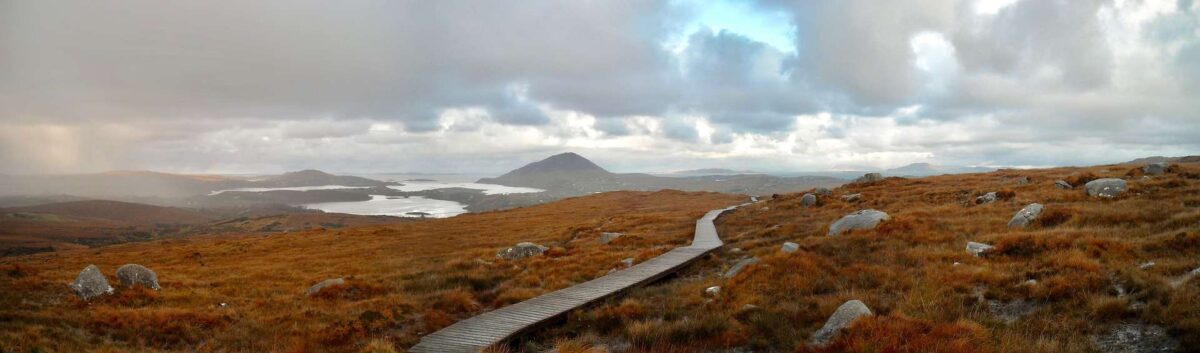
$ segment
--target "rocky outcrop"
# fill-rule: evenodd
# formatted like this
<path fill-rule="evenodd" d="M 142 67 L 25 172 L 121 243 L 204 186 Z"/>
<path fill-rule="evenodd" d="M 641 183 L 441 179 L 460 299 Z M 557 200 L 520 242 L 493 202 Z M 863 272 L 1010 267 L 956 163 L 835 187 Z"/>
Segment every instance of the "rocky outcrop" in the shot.
<path fill-rule="evenodd" d="M 1156 176 L 1165 174 L 1168 168 L 1168 164 L 1163 162 L 1158 163 L 1154 163 L 1148 164 L 1143 167 L 1143 172 L 1148 175 L 1152 175 Z"/>
<path fill-rule="evenodd" d="M 1105 333 L 1093 337 L 1093 341 L 1101 353 L 1146 353 L 1175 352 L 1180 350 L 1180 343 L 1168 333 L 1166 329 L 1160 326 L 1134 323 L 1121 323 L 1113 326 Z"/>
<path fill-rule="evenodd" d="M 528 242 L 522 242 L 510 247 L 502 250 L 497 253 L 497 257 L 502 259 L 511 260 L 519 259 L 539 255 L 549 249 L 548 247 Z"/>
<path fill-rule="evenodd" d="M 800 205 L 807 207 L 815 206 L 817 202 L 817 198 L 815 194 L 807 193 L 802 196 L 800 200 Z"/>
<path fill-rule="evenodd" d="M 1031 224 L 1040 215 L 1043 210 L 1043 205 L 1036 203 L 1032 203 L 1023 208 L 1015 214 L 1008 224 L 1008 227 L 1013 228 L 1024 228 Z"/>
<path fill-rule="evenodd" d="M 1085 184 L 1086 191 L 1089 196 L 1105 198 L 1112 198 L 1125 191 L 1127 188 L 1125 180 L 1114 178 L 1104 178 L 1090 181 Z"/>
<path fill-rule="evenodd" d="M 883 176 L 879 173 L 867 173 L 860 177 L 854 180 L 853 183 L 870 183 L 877 182 L 883 180 Z"/>
<path fill-rule="evenodd" d="M 307 295 L 311 296 L 315 295 L 319 293 L 324 289 L 331 286 L 342 285 L 346 284 L 344 278 L 335 278 L 331 279 L 328 279 L 318 283 L 310 287 L 307 291 Z"/>
<path fill-rule="evenodd" d="M 89 265 L 79 274 L 75 280 L 69 287 L 75 294 L 79 298 L 86 301 L 103 295 L 112 293 L 113 289 L 109 284 L 106 278 L 95 265 Z"/>
<path fill-rule="evenodd" d="M 860 318 L 873 315 L 870 309 L 862 302 L 858 300 L 850 300 L 841 305 L 830 317 L 821 329 L 815 332 L 810 339 L 810 345 L 817 346 L 825 346 L 843 330 Z"/>
<path fill-rule="evenodd" d="M 116 274 L 120 283 L 124 286 L 131 287 L 134 285 L 141 285 L 148 288 L 156 290 L 160 290 L 157 275 L 153 270 L 137 264 L 126 264 L 117 269 Z"/>
<path fill-rule="evenodd" d="M 881 222 L 890 219 L 889 215 L 884 212 L 871 209 L 862 210 L 846 215 L 831 225 L 827 234 L 828 236 L 838 235 L 844 232 L 857 229 L 873 229 Z"/>

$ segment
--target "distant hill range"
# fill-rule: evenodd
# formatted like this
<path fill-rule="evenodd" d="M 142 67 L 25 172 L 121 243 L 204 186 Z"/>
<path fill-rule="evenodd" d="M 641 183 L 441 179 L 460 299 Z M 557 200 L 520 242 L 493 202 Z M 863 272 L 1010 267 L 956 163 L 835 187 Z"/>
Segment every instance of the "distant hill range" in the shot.
<path fill-rule="evenodd" d="M 1139 164 L 1160 163 L 1164 162 L 1171 163 L 1195 163 L 1200 162 L 1200 156 L 1191 156 L 1171 157 L 1157 156 L 1147 157 L 1135 159 L 1121 164 Z"/>
<path fill-rule="evenodd" d="M 666 176 L 699 176 L 722 175 L 760 174 L 766 174 L 758 172 L 746 170 L 742 171 L 723 168 L 704 168 L 700 169 L 677 171 L 661 175 Z"/>
<path fill-rule="evenodd" d="M 944 166 L 927 163 L 914 163 L 904 166 L 885 170 L 881 174 L 892 176 L 926 176 L 950 174 L 977 173 L 993 172 L 997 168 L 958 166 Z"/>
<path fill-rule="evenodd" d="M 360 177 L 335 175 L 315 170 L 303 170 L 284 174 L 251 179 L 211 175 L 194 175 L 174 174 L 144 171 L 124 171 L 89 174 L 59 175 L 0 175 L 0 196 L 29 195 L 70 195 L 79 197 L 132 200 L 156 203 L 151 200 L 141 200 L 137 198 L 159 199 L 182 198 L 208 194 L 214 191 L 241 188 L 295 187 L 331 185 L 378 187 L 394 184 Z"/>
<path fill-rule="evenodd" d="M 709 175 L 682 177 L 669 177 L 638 173 L 612 173 L 577 154 L 568 152 L 556 155 L 527 165 L 495 178 L 484 178 L 477 182 L 484 183 L 544 189 L 556 196 L 580 195 L 597 192 L 624 190 L 651 191 L 665 189 L 675 189 L 689 191 L 708 191 L 757 195 L 768 195 L 774 193 L 798 191 L 815 187 L 829 187 L 843 184 L 844 180 L 829 177 L 815 176 L 781 177 L 759 174 Z"/>

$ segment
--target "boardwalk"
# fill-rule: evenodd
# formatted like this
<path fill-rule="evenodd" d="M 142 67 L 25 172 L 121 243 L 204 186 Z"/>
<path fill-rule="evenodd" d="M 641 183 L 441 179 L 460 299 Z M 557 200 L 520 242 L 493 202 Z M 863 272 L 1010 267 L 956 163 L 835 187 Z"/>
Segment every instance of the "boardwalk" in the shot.
<path fill-rule="evenodd" d="M 546 294 L 461 321 L 424 337 L 409 352 L 476 352 L 511 338 L 541 324 L 563 315 L 575 309 L 630 288 L 650 283 L 679 269 L 723 245 L 712 221 L 721 213 L 735 207 L 710 211 L 697 221 L 694 238 L 690 246 L 674 249 L 664 254 L 624 270 L 583 283 Z"/>

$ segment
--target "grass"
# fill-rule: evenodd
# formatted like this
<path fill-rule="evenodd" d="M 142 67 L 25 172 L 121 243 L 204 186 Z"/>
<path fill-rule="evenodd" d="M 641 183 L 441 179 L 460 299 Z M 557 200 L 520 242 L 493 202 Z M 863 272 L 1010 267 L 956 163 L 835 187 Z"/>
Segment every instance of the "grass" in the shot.
<path fill-rule="evenodd" d="M 706 211 L 745 201 L 744 197 L 717 193 L 656 192 L 616 192 L 568 199 L 546 205 L 393 225 L 314 230 L 276 234 L 196 236 L 0 259 L 0 352 L 148 352 L 171 351 L 204 352 L 400 352 L 415 344 L 422 335 L 479 313 L 601 276 L 628 257 L 640 262 L 689 242 L 695 222 Z M 113 294 L 88 303 L 75 299 L 66 287 L 87 264 L 96 264 L 118 290 Z M 116 286 L 115 269 L 126 263 L 139 263 L 157 271 L 163 291 Z M 498 260 L 495 252 L 523 240 L 553 247 L 546 255 L 514 261 Z M 346 277 L 346 284 L 329 287 L 311 298 L 305 294 L 308 287 L 324 279 Z M 606 246 L 596 242 L 601 232 L 621 232 L 626 234 Z M 588 352 L 588 347 L 563 351 Z"/>
<path fill-rule="evenodd" d="M 556 345 L 589 347 L 616 342 L 631 345 L 631 352 L 734 350 L 823 352 L 1094 352 L 1093 337 L 1120 323 L 1133 322 L 1162 326 L 1186 350 L 1200 348 L 1200 278 L 1173 289 L 1171 280 L 1200 266 L 1200 164 L 1181 164 L 1166 175 L 1143 180 L 1131 165 L 1025 170 L 908 179 L 891 177 L 877 183 L 844 185 L 812 207 L 800 206 L 802 192 L 783 195 L 724 215 L 716 223 L 728 246 L 686 270 L 675 280 L 639 289 L 572 315 L 565 324 L 528 337 L 513 349 L 530 352 Z M 807 347 L 807 341 L 837 307 L 849 299 L 863 300 L 877 315 L 860 321 L 825 348 Z M 861 230 L 834 237 L 825 236 L 829 224 L 848 213 L 868 208 L 886 211 L 893 217 L 873 230 Z M 1062 190 L 1053 185 L 1059 178 L 1078 185 L 1103 177 L 1129 178 L 1129 191 L 1112 200 L 1089 198 L 1081 188 Z M 1023 206 L 1036 202 L 1046 206 L 1042 216 L 1028 228 L 1009 229 L 1006 222 Z M 720 278 L 719 273 L 746 255 L 762 260 L 729 279 Z M 964 249 L 969 240 L 997 246 L 983 257 L 975 257 Z M 974 198 L 994 190 L 1002 197 L 994 203 L 977 205 Z M 799 251 L 788 254 L 778 250 L 785 240 L 799 244 Z M 845 193 L 862 193 L 861 202 L 844 202 L 839 196 Z M 718 297 L 705 296 L 705 287 L 722 286 Z M 1030 178 L 1028 185 L 1013 182 L 1022 175 Z M 1151 260 L 1157 265 L 1143 269 L 1138 266 Z"/>

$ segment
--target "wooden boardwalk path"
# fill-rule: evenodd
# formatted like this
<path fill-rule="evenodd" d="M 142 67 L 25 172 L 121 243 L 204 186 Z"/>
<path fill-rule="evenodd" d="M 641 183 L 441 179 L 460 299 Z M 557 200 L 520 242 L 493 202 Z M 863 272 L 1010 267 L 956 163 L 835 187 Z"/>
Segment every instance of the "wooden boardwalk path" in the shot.
<path fill-rule="evenodd" d="M 735 207 L 710 211 L 697 221 L 693 240 L 689 246 L 677 248 L 659 256 L 626 269 L 583 283 L 546 294 L 461 321 L 421 338 L 420 342 L 411 348 L 409 352 L 477 352 L 498 343 L 504 342 L 534 327 L 563 315 L 573 310 L 628 289 L 649 283 L 668 275 L 723 245 L 718 236 L 713 220 L 723 212 Z"/>

